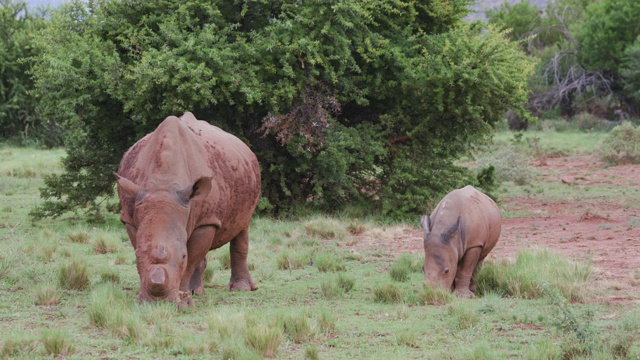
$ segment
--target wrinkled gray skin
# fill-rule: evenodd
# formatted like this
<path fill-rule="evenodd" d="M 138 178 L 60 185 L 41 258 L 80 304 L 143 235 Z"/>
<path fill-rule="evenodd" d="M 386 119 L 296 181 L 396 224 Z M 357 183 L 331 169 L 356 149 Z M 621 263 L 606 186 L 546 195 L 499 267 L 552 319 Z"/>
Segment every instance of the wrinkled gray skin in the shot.
<path fill-rule="evenodd" d="M 461 189 L 454 190 L 445 196 L 436 207 L 431 215 L 424 215 L 421 219 L 421 225 L 425 232 L 424 241 L 425 256 L 424 271 L 424 284 L 430 286 L 452 289 L 457 296 L 470 298 L 474 296 L 475 288 L 474 275 L 481 266 L 483 260 L 495 246 L 499 238 L 501 229 L 501 216 L 498 208 L 494 201 L 471 186 L 467 186 Z"/>
<path fill-rule="evenodd" d="M 161 123 L 157 129 L 133 145 L 123 157 L 117 175 L 118 193 L 122 208 L 120 219 L 124 223 L 132 245 L 135 250 L 137 267 L 140 278 L 140 289 L 138 297 L 141 301 L 161 300 L 179 303 L 180 307 L 195 305 L 191 295 L 204 293 L 202 279 L 206 266 L 206 252 L 230 243 L 231 278 L 227 288 L 235 290 L 253 290 L 257 288 L 249 273 L 247 263 L 249 224 L 260 195 L 261 179 L 258 161 L 249 148 L 238 138 L 194 117 L 190 112 L 180 117 L 170 116 Z"/>

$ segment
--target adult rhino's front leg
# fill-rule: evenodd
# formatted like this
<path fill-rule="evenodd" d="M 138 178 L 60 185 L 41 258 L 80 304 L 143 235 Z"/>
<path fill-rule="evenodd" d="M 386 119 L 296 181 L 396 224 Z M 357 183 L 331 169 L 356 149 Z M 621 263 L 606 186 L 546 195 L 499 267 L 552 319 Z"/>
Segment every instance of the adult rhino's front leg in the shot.
<path fill-rule="evenodd" d="M 256 285 L 252 280 L 248 270 L 247 261 L 248 250 L 249 246 L 248 229 L 243 229 L 234 239 L 230 241 L 231 278 L 227 288 L 230 290 L 252 291 L 257 289 Z"/>
<path fill-rule="evenodd" d="M 454 292 L 458 297 L 473 298 L 474 294 L 470 288 L 472 277 L 479 259 L 482 249 L 481 247 L 475 247 L 467 250 L 458 266 L 454 283 Z"/>
<path fill-rule="evenodd" d="M 187 264 L 181 280 L 180 289 L 184 297 L 181 302 L 181 306 L 193 306 L 194 302 L 190 297 L 191 294 L 202 294 L 204 291 L 202 280 L 206 266 L 206 255 L 211 247 L 212 242 L 215 236 L 215 226 L 203 226 L 194 230 L 187 242 Z"/>

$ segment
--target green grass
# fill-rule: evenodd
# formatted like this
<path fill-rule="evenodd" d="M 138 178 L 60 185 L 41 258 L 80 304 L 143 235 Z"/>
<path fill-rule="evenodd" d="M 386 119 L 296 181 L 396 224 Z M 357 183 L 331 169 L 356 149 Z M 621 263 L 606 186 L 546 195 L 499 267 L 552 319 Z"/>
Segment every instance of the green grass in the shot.
<path fill-rule="evenodd" d="M 476 280 L 479 293 L 495 292 L 502 295 L 528 299 L 535 298 L 541 298 L 545 296 L 545 286 L 550 286 L 557 289 L 563 296 L 571 301 L 582 301 L 588 296 L 590 289 L 586 286 L 592 271 L 590 264 L 582 262 L 572 262 L 559 255 L 553 253 L 548 250 L 544 250 L 520 252 L 514 262 L 507 260 L 485 263 L 477 275 Z"/>
<path fill-rule="evenodd" d="M 366 219 L 324 217 L 319 215 L 299 220 L 279 220 L 257 217 L 252 221 L 249 260 L 253 279 L 260 288 L 252 292 L 230 292 L 225 289 L 230 277 L 228 245 L 209 253 L 204 296 L 195 296 L 196 307 L 178 311 L 174 303 L 138 304 L 135 298 L 139 284 L 133 251 L 116 213 L 107 215 L 105 224 L 87 225 L 79 214 L 70 219 L 46 219 L 31 224 L 27 215 L 32 206 L 39 203 L 38 190 L 43 184 L 43 175 L 59 171 L 61 151 L 44 151 L 0 146 L 0 267 L 0 358 L 99 358 L 103 357 L 141 359 L 169 358 L 300 359 L 370 359 L 409 358 L 445 359 L 559 358 L 586 349 L 592 354 L 582 358 L 635 358 L 640 356 L 640 329 L 636 309 L 602 302 L 612 291 L 593 282 L 588 263 L 567 261 L 550 252 L 525 252 L 512 262 L 500 260 L 485 263 L 487 285 L 475 299 L 458 299 L 449 292 L 424 287 L 421 268 L 424 255 L 388 253 L 382 248 L 366 248 L 363 244 L 402 238 L 406 224 L 386 224 Z M 533 181 L 528 186 L 530 193 L 512 184 L 504 185 L 503 196 L 538 196 L 549 201 L 583 195 L 586 204 L 597 201 L 595 197 Z M 581 343 L 572 330 L 564 330 L 563 323 L 574 323 L 594 334 L 592 343 Z M 540 284 L 556 290 L 559 296 L 553 300 Z M 38 168 L 28 163 L 37 157 L 45 160 Z M 615 189 L 605 189 L 604 195 L 613 196 Z M 621 201 L 636 194 L 629 189 Z M 576 321 L 567 321 L 562 309 Z M 624 225 L 634 229 L 635 222 Z"/>
<path fill-rule="evenodd" d="M 530 154 L 534 154 L 532 143 L 535 138 L 539 139 L 538 143 L 542 150 L 549 155 L 553 156 L 561 154 L 571 154 L 576 155 L 587 154 L 591 154 L 607 136 L 607 132 L 602 131 L 592 132 L 577 131 L 557 132 L 529 130 L 523 133 L 520 143 L 525 147 Z M 514 133 L 507 131 L 499 131 L 494 138 L 497 144 L 503 145 L 514 142 Z"/>

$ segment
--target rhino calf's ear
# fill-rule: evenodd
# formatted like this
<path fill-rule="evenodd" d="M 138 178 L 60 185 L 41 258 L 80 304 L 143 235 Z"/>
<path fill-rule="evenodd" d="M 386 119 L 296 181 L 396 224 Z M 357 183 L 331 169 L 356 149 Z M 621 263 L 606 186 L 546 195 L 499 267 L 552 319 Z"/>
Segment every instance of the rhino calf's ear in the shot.
<path fill-rule="evenodd" d="M 421 226 L 427 233 L 430 232 L 430 217 L 428 213 L 427 215 L 423 215 L 421 218 Z"/>

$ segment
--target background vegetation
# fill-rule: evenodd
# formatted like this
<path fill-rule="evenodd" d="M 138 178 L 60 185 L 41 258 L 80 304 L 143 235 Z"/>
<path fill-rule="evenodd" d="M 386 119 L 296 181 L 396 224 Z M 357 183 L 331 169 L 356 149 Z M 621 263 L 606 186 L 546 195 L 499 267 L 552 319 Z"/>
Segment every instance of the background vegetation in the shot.
<path fill-rule="evenodd" d="M 29 57 L 29 85 L 41 117 L 64 128 L 66 155 L 63 161 L 65 172 L 47 178 L 41 196 L 47 200 L 33 213 L 36 217 L 57 216 L 68 211 L 88 210 L 94 214 L 113 195 L 113 174 L 124 151 L 168 115 L 180 115 L 186 110 L 243 138 L 259 156 L 263 175 L 263 200 L 260 207 L 264 213 L 287 214 L 302 208 L 329 211 L 341 210 L 351 205 L 396 218 L 422 213 L 426 204 L 456 186 L 476 181 L 473 173 L 453 163 L 473 145 L 487 140 L 504 112 L 511 107 L 525 118 L 526 82 L 534 63 L 499 31 L 480 23 L 463 22 L 470 0 L 413 2 L 409 1 L 378 1 L 358 2 L 338 0 L 323 3 L 255 0 L 195 2 L 167 1 L 145 2 L 100 1 L 72 2 L 52 11 L 44 29 L 31 31 L 28 38 L 36 53 Z"/>

